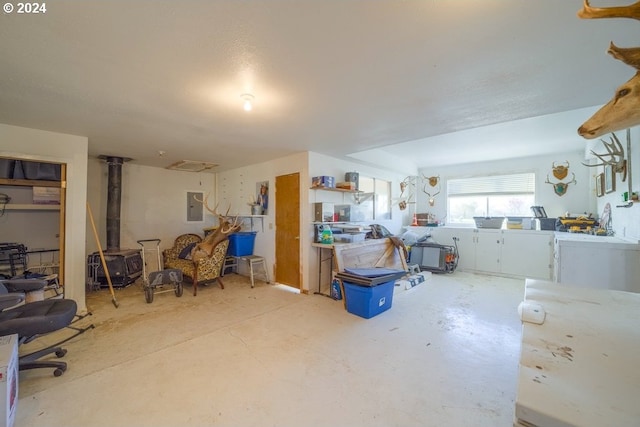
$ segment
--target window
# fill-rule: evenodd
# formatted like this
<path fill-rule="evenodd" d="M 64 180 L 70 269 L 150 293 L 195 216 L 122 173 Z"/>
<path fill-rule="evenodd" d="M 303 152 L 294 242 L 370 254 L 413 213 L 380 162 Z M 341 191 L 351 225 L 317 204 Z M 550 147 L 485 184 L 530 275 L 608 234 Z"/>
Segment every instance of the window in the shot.
<path fill-rule="evenodd" d="M 359 176 L 359 190 L 363 193 L 354 195 L 356 202 L 360 206 L 360 210 L 364 212 L 365 220 L 391 220 L 391 182 L 389 181 L 373 178 Z"/>
<path fill-rule="evenodd" d="M 448 211 L 448 222 L 473 225 L 473 216 L 531 216 L 530 206 L 535 205 L 535 173 L 521 173 L 517 174 L 490 176 L 448 180 L 447 185 Z"/>

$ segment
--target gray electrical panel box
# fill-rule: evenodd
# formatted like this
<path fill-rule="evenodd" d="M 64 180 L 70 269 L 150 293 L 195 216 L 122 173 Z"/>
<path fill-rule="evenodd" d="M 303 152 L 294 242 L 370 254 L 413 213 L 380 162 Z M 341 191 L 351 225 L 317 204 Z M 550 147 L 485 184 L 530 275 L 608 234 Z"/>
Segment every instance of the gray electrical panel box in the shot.
<path fill-rule="evenodd" d="M 188 222 L 202 222 L 204 219 L 203 213 L 204 209 L 202 203 L 196 200 L 196 198 L 199 200 L 203 200 L 203 192 L 187 192 L 187 213 L 186 217 Z"/>

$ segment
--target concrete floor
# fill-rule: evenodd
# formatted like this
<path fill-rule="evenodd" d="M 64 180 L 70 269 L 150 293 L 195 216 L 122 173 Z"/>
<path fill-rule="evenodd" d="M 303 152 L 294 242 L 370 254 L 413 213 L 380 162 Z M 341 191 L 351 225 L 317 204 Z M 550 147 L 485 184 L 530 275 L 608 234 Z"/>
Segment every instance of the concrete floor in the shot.
<path fill-rule="evenodd" d="M 197 297 L 193 297 L 189 286 L 180 299 L 172 293 L 157 294 L 152 304 L 146 303 L 139 283 L 115 292 L 120 308 L 113 307 L 108 289 L 90 293 L 86 303 L 93 314 L 77 323 L 96 327 L 66 343 L 68 371 L 56 379 L 50 369 L 21 372 L 16 427 L 95 426 L 411 426 L 512 426 L 521 335 L 517 306 L 523 297 L 524 281 L 457 272 L 449 275 L 433 275 L 431 279 L 407 291 L 396 288 L 391 309 L 367 320 L 344 311 L 343 303 L 318 295 L 302 295 L 287 291 L 285 287 L 258 282 L 252 290 L 246 277 L 234 275 L 225 276 L 225 290 L 213 285 L 199 288 Z"/>

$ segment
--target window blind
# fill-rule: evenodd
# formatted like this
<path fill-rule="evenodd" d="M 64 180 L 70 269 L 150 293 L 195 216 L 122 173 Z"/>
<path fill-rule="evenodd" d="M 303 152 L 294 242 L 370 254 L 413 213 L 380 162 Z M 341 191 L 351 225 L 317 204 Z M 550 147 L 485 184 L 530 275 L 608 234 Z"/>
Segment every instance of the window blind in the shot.
<path fill-rule="evenodd" d="M 447 192 L 448 196 L 488 196 L 495 195 L 526 194 L 535 194 L 535 173 L 521 173 L 519 174 L 500 175 L 459 179 L 450 179 L 447 183 Z"/>

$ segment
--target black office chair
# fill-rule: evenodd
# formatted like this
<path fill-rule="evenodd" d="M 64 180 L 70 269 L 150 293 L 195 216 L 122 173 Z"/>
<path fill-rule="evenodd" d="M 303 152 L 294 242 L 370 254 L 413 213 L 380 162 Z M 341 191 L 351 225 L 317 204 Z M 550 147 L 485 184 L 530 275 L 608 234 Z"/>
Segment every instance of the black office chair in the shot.
<path fill-rule="evenodd" d="M 31 290 L 44 288 L 47 284 L 46 280 L 30 279 L 13 280 L 0 280 L 0 336 L 17 334 L 19 338 L 19 344 L 27 343 L 42 335 L 68 327 L 76 317 L 77 305 L 75 301 L 67 299 L 50 299 L 32 302 L 16 306 L 24 301 L 24 293 L 8 292 L 22 289 L 26 292 Z M 55 377 L 62 375 L 67 370 L 67 364 L 61 361 L 45 360 L 37 360 L 42 357 L 54 353 L 58 357 L 63 357 L 67 351 L 60 346 L 61 342 L 45 348 L 19 357 L 19 369 L 23 370 L 47 367 L 55 369 L 54 373 Z"/>

